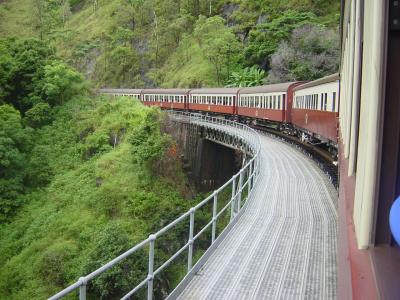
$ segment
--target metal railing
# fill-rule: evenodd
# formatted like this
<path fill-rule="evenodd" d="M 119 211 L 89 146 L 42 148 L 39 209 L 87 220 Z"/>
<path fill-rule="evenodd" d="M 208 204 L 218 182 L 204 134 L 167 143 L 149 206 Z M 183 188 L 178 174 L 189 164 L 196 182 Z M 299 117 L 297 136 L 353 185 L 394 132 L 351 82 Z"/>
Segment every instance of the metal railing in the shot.
<path fill-rule="evenodd" d="M 200 126 L 226 131 L 226 133 L 240 139 L 247 145 L 252 157 L 242 168 L 242 169 L 223 185 L 206 198 L 176 219 L 149 237 L 93 272 L 81 278 L 76 282 L 48 299 L 52 300 L 61 298 L 75 290 L 79 289 L 79 300 L 85 300 L 88 282 L 101 274 L 134 253 L 149 245 L 148 258 L 148 275 L 143 280 L 124 296 L 120 299 L 128 299 L 147 284 L 147 299 L 153 299 L 153 281 L 156 276 L 187 249 L 187 275 L 193 268 L 193 244 L 205 231 L 211 227 L 211 246 L 216 242 L 217 222 L 223 213 L 227 213 L 230 207 L 230 217 L 228 225 L 224 227 L 224 229 L 238 218 L 240 210 L 247 199 L 242 199 L 250 196 L 260 172 L 260 137 L 256 131 L 245 125 L 225 119 L 197 114 L 173 111 L 168 114 L 177 121 L 194 123 Z M 189 224 L 189 229 L 187 242 L 168 259 L 154 270 L 155 250 L 155 244 L 158 238 L 188 218 Z M 207 204 L 211 204 L 212 201 L 212 219 L 201 229 L 196 234 L 194 233 L 195 221 L 195 213 Z M 218 196 L 225 188 L 231 186 L 232 190 L 230 199 L 218 212 Z"/>

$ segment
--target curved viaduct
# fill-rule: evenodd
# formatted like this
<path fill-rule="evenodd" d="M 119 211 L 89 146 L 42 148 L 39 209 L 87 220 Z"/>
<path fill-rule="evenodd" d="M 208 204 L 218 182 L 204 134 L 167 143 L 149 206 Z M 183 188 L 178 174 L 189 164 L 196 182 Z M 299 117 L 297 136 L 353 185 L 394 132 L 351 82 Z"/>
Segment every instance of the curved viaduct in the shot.
<path fill-rule="evenodd" d="M 86 285 L 94 278 L 133 253 L 145 247 L 149 246 L 149 274 L 142 282 L 125 295 L 124 299 L 128 299 L 140 289 L 147 287 L 147 299 L 153 299 L 153 279 L 163 268 L 172 263 L 174 259 L 183 253 L 188 253 L 188 274 L 167 299 L 336 299 L 337 271 L 337 191 L 312 159 L 290 145 L 272 137 L 262 135 L 244 125 L 222 119 L 197 115 L 173 114 L 173 119 L 178 122 L 192 122 L 224 134 L 224 140 L 220 141 L 247 152 L 252 156 L 243 169 L 222 187 L 189 211 L 159 231 L 102 267 L 81 278 L 74 284 L 49 299 L 60 299 L 74 290 L 79 289 L 80 299 L 86 299 Z M 157 270 L 154 265 L 154 245 L 159 237 L 180 222 L 189 222 L 189 229 L 187 243 Z M 193 263 L 193 244 L 201 232 L 194 232 L 195 211 L 208 203 L 214 206 L 213 217 L 207 225 L 212 231 L 211 246 L 197 263 Z M 221 190 L 228 186 L 232 186 L 232 197 L 221 210 L 231 213 L 230 222 L 220 235 L 216 234 L 216 224 L 222 213 L 218 209 L 218 196 Z"/>

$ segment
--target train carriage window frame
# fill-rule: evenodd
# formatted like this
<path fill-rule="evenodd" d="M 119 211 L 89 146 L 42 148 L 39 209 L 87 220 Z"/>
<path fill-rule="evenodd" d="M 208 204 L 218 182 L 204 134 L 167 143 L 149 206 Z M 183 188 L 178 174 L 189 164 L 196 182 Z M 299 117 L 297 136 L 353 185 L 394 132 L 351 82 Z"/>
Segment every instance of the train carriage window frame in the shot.
<path fill-rule="evenodd" d="M 280 110 L 280 105 L 281 107 L 280 103 L 281 105 L 281 95 L 278 95 L 277 109 Z"/>
<path fill-rule="evenodd" d="M 336 92 L 333 92 L 333 96 L 332 111 L 335 112 L 336 112 Z"/>

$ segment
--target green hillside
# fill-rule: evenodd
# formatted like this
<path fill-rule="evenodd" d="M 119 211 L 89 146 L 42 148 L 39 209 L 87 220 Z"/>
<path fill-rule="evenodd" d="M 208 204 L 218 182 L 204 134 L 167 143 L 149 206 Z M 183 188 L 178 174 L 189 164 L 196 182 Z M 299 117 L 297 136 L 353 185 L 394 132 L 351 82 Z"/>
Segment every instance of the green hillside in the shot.
<path fill-rule="evenodd" d="M 96 269 L 178 216 L 201 198 L 192 188 L 181 166 L 180 152 L 170 136 L 164 132 L 166 117 L 159 109 L 144 107 L 138 100 L 123 98 L 111 99 L 95 95 L 95 87 L 163 87 L 248 86 L 277 81 L 313 79 L 335 72 L 338 66 L 339 50 L 337 31 L 340 1 L 314 0 L 287 1 L 269 0 L 86 0 L 0 0 L 0 299 L 44 299 L 75 281 L 80 276 Z M 146 276 L 147 258 L 144 250 L 93 281 L 88 289 L 94 299 L 117 299 Z M 183 276 L 186 262 L 181 261 L 158 276 L 155 282 L 156 298 L 164 298 Z M 158 257 L 164 259 L 179 248 L 188 230 L 182 227 L 157 241 Z M 199 220 L 210 220 L 208 211 Z"/>
<path fill-rule="evenodd" d="M 129 87 L 163 86 L 170 87 L 222 86 L 226 84 L 233 71 L 240 72 L 246 67 L 256 66 L 270 73 L 272 56 L 277 53 L 281 43 L 290 39 L 294 29 L 310 24 L 323 28 L 322 37 L 331 34 L 330 29 L 336 34 L 339 19 L 340 1 L 315 0 L 288 1 L 200 0 L 49 0 L 8 0 L 0 2 L 0 36 L 33 36 L 41 38 L 56 48 L 59 55 L 83 73 L 98 86 Z M 334 72 L 337 64 L 327 69 L 315 62 L 305 62 L 307 71 L 303 74 L 284 74 L 276 80 L 285 80 L 292 77 L 303 80 L 305 76 L 316 77 Z M 319 52 L 320 44 L 316 44 L 314 49 L 305 49 L 314 55 L 324 55 L 337 60 L 336 51 Z M 201 29 L 208 26 L 214 31 L 201 34 Z M 288 65 L 298 64 L 296 57 L 292 57 Z M 222 67 L 216 66 L 215 62 L 223 63 Z M 274 72 L 275 77 L 279 70 Z"/>

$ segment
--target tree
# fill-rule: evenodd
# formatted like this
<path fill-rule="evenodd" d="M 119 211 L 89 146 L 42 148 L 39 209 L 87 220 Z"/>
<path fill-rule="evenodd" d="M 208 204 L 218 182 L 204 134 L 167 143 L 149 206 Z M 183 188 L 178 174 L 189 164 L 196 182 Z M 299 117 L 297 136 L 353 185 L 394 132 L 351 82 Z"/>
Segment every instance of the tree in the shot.
<path fill-rule="evenodd" d="M 49 61 L 54 59 L 54 50 L 50 48 L 43 42 L 36 39 L 10 39 L 3 40 L 1 52 L 3 57 L 12 57 L 12 61 L 7 63 L 5 58 L 0 59 L 8 68 L 7 76 L 0 75 L 4 89 L 6 92 L 3 96 L 2 102 L 11 104 L 23 114 L 41 99 L 38 99 L 37 89 L 40 81 L 44 74 L 44 67 Z"/>
<path fill-rule="evenodd" d="M 43 97 L 51 106 L 60 105 L 73 96 L 79 94 L 83 89 L 83 79 L 82 75 L 75 71 L 65 64 L 60 62 L 54 62 L 50 65 L 46 65 L 44 68 L 44 77 L 41 83 L 41 88 Z"/>
<path fill-rule="evenodd" d="M 204 16 L 201 16 L 196 23 L 196 26 L 194 30 L 194 35 L 200 47 L 203 51 L 205 57 L 210 61 L 214 68 L 216 75 L 218 84 L 225 80 L 233 67 L 236 66 L 239 60 L 240 48 L 240 44 L 239 42 L 231 30 L 225 27 L 224 21 L 221 17 L 217 16 L 206 19 Z"/>
<path fill-rule="evenodd" d="M 254 66 L 250 68 L 247 68 L 249 67 L 232 72 L 229 79 L 228 78 L 228 83 L 227 87 L 249 87 L 253 86 L 262 85 L 264 77 L 265 77 L 265 71 L 258 68 L 258 67 Z"/>
<path fill-rule="evenodd" d="M 268 77 L 268 82 L 277 82 L 301 80 L 314 80 L 327 75 L 337 72 L 339 64 L 339 37 L 337 32 L 320 26 L 310 25 L 305 25 L 302 27 L 294 30 L 289 41 L 285 41 L 280 44 L 278 50 L 271 58 L 271 71 Z"/>
<path fill-rule="evenodd" d="M 0 41 L 0 104 L 6 103 L 6 99 L 9 94 L 11 89 L 12 89 L 11 82 L 12 77 L 15 66 L 15 63 L 12 57 L 10 52 L 8 50 L 6 45 Z"/>
<path fill-rule="evenodd" d="M 23 127 L 21 121 L 21 117 L 19 112 L 9 105 L 1 105 L 0 108 L 0 222 L 4 222 L 8 216 L 12 215 L 14 211 L 20 204 L 18 197 L 23 191 L 24 167 L 26 163 L 26 155 L 29 142 L 27 133 Z"/>
<path fill-rule="evenodd" d="M 293 30 L 305 24 L 309 24 L 316 21 L 316 16 L 312 13 L 304 13 L 291 10 L 287 10 L 283 14 L 267 23 L 258 25 L 256 28 L 250 31 L 248 44 L 244 51 L 245 60 L 248 65 L 259 65 L 262 69 L 267 69 L 270 60 L 270 56 L 277 51 L 280 42 L 289 38 Z"/>
<path fill-rule="evenodd" d="M 36 104 L 30 109 L 26 112 L 25 116 L 26 122 L 27 120 L 28 125 L 34 128 L 38 128 L 44 125 L 46 125 L 50 123 L 52 119 L 52 113 L 51 108 L 49 104 L 44 102 L 41 102 Z"/>

